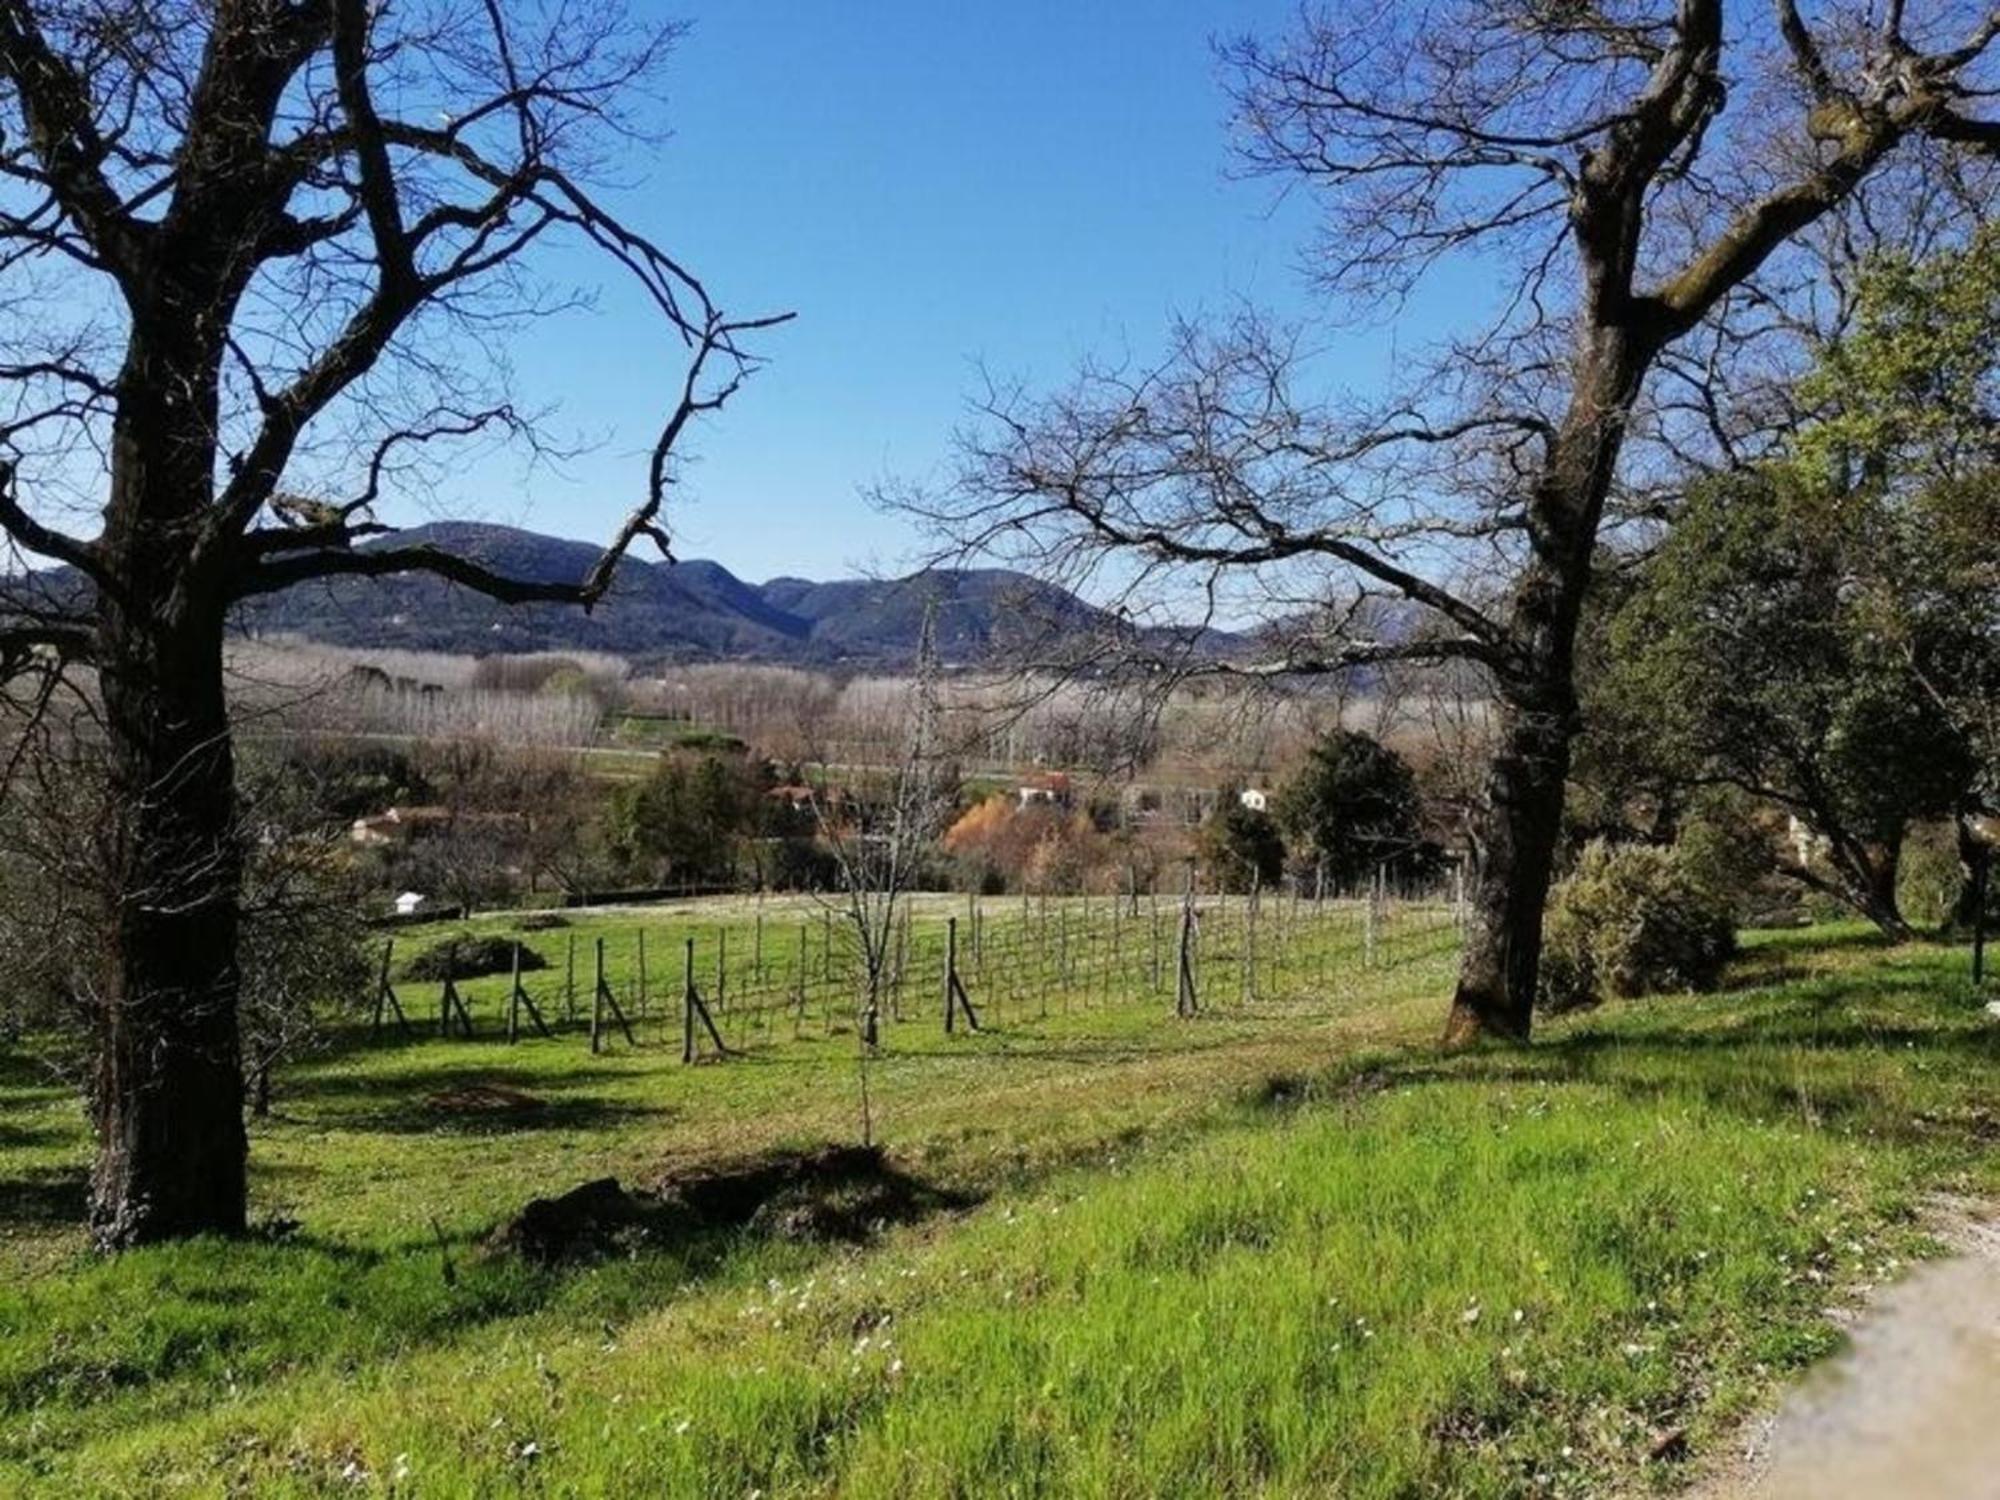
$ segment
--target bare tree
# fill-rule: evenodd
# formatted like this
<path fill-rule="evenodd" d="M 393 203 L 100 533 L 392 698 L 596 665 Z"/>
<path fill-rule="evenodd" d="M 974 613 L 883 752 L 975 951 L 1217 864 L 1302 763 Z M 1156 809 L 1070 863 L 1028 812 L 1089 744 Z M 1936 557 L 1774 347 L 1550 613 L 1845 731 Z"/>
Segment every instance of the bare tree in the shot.
<path fill-rule="evenodd" d="M 119 826 L 106 851 L 116 892 L 95 1010 L 93 1237 L 103 1248 L 244 1225 L 246 1183 L 237 1008 L 241 857 L 222 663 L 225 622 L 238 602 L 314 579 L 426 571 L 504 601 L 598 602 L 628 548 L 643 536 L 661 544 L 675 455 L 692 423 L 730 398 L 753 363 L 741 340 L 776 319 L 732 319 L 675 257 L 611 212 L 594 192 L 613 150 L 648 131 L 645 105 L 674 34 L 607 6 L 431 0 L 384 6 L 353 0 L 5 0 L 0 18 L 0 309 L 12 324 L 0 377 L 0 525 L 20 549 L 72 569 L 88 598 L 70 610 L 14 609 L 3 637 L 8 659 L 49 652 L 96 666 Z M 532 278 L 536 253 L 568 240 L 638 287 L 683 363 L 668 389 L 635 504 L 586 575 L 569 583 L 505 576 L 470 556 L 379 538 L 378 502 L 423 474 L 438 443 L 537 438 L 532 420 L 506 400 L 501 342 L 512 329 L 577 300 Z"/>
<path fill-rule="evenodd" d="M 882 1000 L 896 957 L 897 933 L 907 895 L 918 886 L 925 862 L 933 851 L 951 804 L 946 778 L 934 607 L 926 606 L 915 674 L 909 683 L 901 727 L 904 749 L 893 766 L 855 768 L 861 776 L 883 778 L 880 787 L 842 791 L 825 780 L 834 768 L 821 759 L 819 785 L 812 787 L 812 805 L 818 832 L 838 871 L 840 889 L 829 898 L 852 932 L 861 959 L 857 1018 L 863 1047 L 872 1048 L 877 1044 Z"/>
<path fill-rule="evenodd" d="M 991 389 L 965 445 L 961 482 L 943 497 L 901 497 L 960 547 L 1010 557 L 1049 576 L 1114 592 L 1127 618 L 1191 599 L 1209 612 L 1340 623 L 1338 630 L 1279 630 L 1267 661 L 1149 663 L 1157 671 L 1229 671 L 1278 680 L 1414 661 L 1474 663 L 1497 697 L 1469 930 L 1447 1038 L 1528 1035 L 1576 712 L 1573 653 L 1594 557 L 1608 526 L 1662 519 L 1678 465 L 1732 460 L 1747 439 L 1730 399 L 1812 323 L 1824 254 L 1814 233 L 1865 233 L 1872 220 L 1863 185 L 1900 183 L 1893 218 L 1919 224 L 1985 212 L 1967 176 L 2000 151 L 2000 122 L 1977 114 L 1991 95 L 2000 11 L 1962 4 L 1724 7 L 1720 0 L 1459 4 L 1360 4 L 1308 12 L 1282 45 L 1241 42 L 1224 51 L 1237 79 L 1244 162 L 1315 194 L 1326 214 L 1312 269 L 1337 308 L 1365 318 L 1453 259 L 1498 289 L 1491 316 L 1444 349 L 1402 396 L 1366 407 L 1318 398 L 1310 348 L 1247 313 L 1218 328 L 1181 327 L 1165 359 L 1146 367 L 1091 365 L 1055 396 Z M 1958 191 L 1923 190 L 1942 174 Z"/>

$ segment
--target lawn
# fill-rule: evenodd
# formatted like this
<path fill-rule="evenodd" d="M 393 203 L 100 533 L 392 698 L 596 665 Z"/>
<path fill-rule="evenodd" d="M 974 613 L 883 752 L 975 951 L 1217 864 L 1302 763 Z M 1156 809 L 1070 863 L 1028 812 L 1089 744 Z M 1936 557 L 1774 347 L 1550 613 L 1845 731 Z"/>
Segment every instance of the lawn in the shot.
<path fill-rule="evenodd" d="M 1113 940 L 1101 910 L 1066 934 L 1089 958 L 1009 992 L 998 913 L 974 990 L 990 1029 L 945 1037 L 926 981 L 866 1074 L 868 1122 L 900 1171 L 969 1203 L 850 1246 L 796 1241 L 740 1227 L 658 1235 L 638 1251 L 576 1269 L 542 1271 L 482 1250 L 484 1235 L 530 1198 L 609 1173 L 640 1185 L 693 1164 L 859 1136 L 864 1078 L 842 1013 L 799 1008 L 772 943 L 765 1006 L 748 980 L 724 1029 L 746 1055 L 695 1068 L 678 1064 L 678 974 L 650 995 L 638 1050 L 616 1038 L 593 1056 L 579 1028 L 509 1046 L 499 1038 L 505 977 L 466 983 L 474 1039 L 351 1039 L 281 1080 L 274 1117 L 253 1132 L 260 1239 L 155 1250 L 94 1264 L 76 1249 L 83 1139 L 76 1105 L 17 1062 L 5 1075 L 0 1194 L 17 1273 L 0 1294 L 0 1489 L 61 1493 L 565 1493 L 711 1495 L 1577 1494 L 1672 1487 L 1750 1404 L 1834 1341 L 1824 1312 L 1927 1249 L 1916 1215 L 1928 1195 L 2000 1193 L 2000 1037 L 1963 981 L 1963 953 L 1923 945 L 1887 950 L 1843 928 L 1756 938 L 1723 994 L 1624 1003 L 1548 1028 L 1532 1049 L 1442 1057 L 1430 1046 L 1450 972 L 1449 928 L 1413 912 L 1367 941 L 1353 913 L 1264 938 L 1257 963 L 1211 918 L 1202 1015 L 1178 1022 L 1153 986 L 1143 918 Z M 606 949 L 613 987 L 635 1001 L 636 923 L 669 955 L 689 928 L 727 926 L 738 949 L 757 915 L 740 906 L 590 920 L 528 941 Z"/>

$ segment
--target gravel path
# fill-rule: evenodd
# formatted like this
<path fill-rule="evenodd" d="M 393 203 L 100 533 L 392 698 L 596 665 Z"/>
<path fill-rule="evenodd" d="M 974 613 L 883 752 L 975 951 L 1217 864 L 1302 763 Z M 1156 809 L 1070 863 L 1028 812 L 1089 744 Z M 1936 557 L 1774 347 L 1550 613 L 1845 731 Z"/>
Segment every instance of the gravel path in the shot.
<path fill-rule="evenodd" d="M 1851 1347 L 1812 1373 L 1750 1435 L 1749 1451 L 1735 1469 L 1698 1493 L 1710 1500 L 2000 1500 L 2000 1219 L 1989 1214 L 1981 1220 L 1960 1219 L 1944 1234 L 1958 1254 L 1920 1266 L 1874 1301 L 1853 1326 Z"/>

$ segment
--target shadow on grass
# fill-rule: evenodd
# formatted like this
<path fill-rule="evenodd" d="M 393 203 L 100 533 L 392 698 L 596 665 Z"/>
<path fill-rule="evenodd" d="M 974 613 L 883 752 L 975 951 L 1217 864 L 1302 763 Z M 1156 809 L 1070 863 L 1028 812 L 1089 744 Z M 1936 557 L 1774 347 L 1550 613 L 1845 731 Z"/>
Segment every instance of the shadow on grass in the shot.
<path fill-rule="evenodd" d="M 977 1202 L 859 1148 L 826 1147 L 698 1169 L 629 1195 L 608 1179 L 534 1202 L 498 1228 L 416 1236 L 396 1245 L 356 1245 L 283 1222 L 236 1240 L 198 1240 L 137 1250 L 112 1260 L 82 1260 L 67 1272 L 0 1290 L 0 1326 L 35 1331 L 33 1352 L 0 1372 L 0 1419 L 32 1413 L 55 1433 L 104 1401 L 204 1402 L 217 1382 L 275 1378 L 314 1368 L 362 1365 L 440 1348 L 507 1320 L 539 1314 L 576 1327 L 608 1328 L 666 1305 L 688 1289 L 747 1270 L 802 1269 L 885 1228 Z M 72 1223 L 82 1208 L 82 1179 L 51 1176 L 45 1181 L 6 1183 L 5 1212 L 33 1208 L 53 1223 Z"/>
<path fill-rule="evenodd" d="M 480 1095 L 492 1093 L 475 1087 L 408 1101 L 395 1107 L 341 1113 L 337 1122 L 339 1129 L 373 1134 L 484 1137 L 552 1131 L 584 1131 L 610 1127 L 642 1119 L 666 1121 L 683 1112 L 671 1106 L 634 1104 L 585 1095 L 538 1096 L 526 1095 L 493 1103 L 479 1102 Z"/>
<path fill-rule="evenodd" d="M 316 1064 L 281 1077 L 283 1095 L 293 1102 L 341 1101 L 357 1097 L 376 1098 L 388 1094 L 417 1098 L 480 1085 L 545 1093 L 631 1078 L 629 1071 L 592 1062 L 585 1058 L 558 1067 L 513 1066 L 500 1054 L 490 1061 L 461 1059 L 399 1068 L 373 1068 L 363 1072 L 326 1072 Z"/>
<path fill-rule="evenodd" d="M 0 1224 L 36 1228 L 62 1228 L 80 1225 L 85 1216 L 88 1175 L 81 1167 L 35 1169 L 0 1181 Z"/>
<path fill-rule="evenodd" d="M 1977 1155 L 2000 1141 L 2000 1112 L 1990 1081 L 2000 1067 L 2000 1030 L 1985 1024 L 1969 998 L 1941 988 L 1934 971 L 1868 971 L 1818 976 L 1789 993 L 1742 999 L 1726 995 L 1706 1002 L 1664 997 L 1601 1016 L 1586 1017 L 1545 1034 L 1526 1048 L 1495 1045 L 1455 1054 L 1403 1053 L 1373 1059 L 1320 1079 L 1274 1078 L 1253 1102 L 1275 1106 L 1396 1086 L 1580 1085 L 1614 1090 L 1641 1101 L 1689 1100 L 1756 1122 L 1797 1121 L 1815 1129 L 1864 1134 L 1888 1144 Z M 1716 1003 L 1741 1005 L 1736 1013 L 1716 1015 Z M 1673 1006 L 1704 1007 L 1675 1018 Z M 1922 1106 L 1910 1102 L 1920 1078 Z"/>
<path fill-rule="evenodd" d="M 27 1125 L 6 1121 L 0 1121 L 0 1150 L 24 1149 L 50 1145 L 70 1138 L 72 1133 L 49 1126 Z"/>

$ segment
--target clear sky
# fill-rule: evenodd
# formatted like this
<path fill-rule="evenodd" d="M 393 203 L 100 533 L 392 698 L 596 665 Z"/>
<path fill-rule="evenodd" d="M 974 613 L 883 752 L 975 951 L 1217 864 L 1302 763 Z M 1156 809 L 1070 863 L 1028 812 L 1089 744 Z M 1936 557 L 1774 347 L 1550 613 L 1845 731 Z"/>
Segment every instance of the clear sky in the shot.
<path fill-rule="evenodd" d="M 893 564 L 914 554 L 907 522 L 872 512 L 859 492 L 889 474 L 917 480 L 940 472 L 981 362 L 998 374 L 1054 383 L 1086 352 L 1152 351 L 1174 314 L 1225 308 L 1240 297 L 1293 314 L 1307 306 L 1301 269 L 1310 205 L 1228 175 L 1227 105 L 1210 44 L 1218 36 L 1283 28 L 1291 0 L 950 4 L 909 0 L 641 0 L 694 23 L 672 66 L 674 139 L 662 154 L 624 163 L 626 212 L 694 266 L 730 312 L 795 309 L 797 322 L 765 339 L 772 362 L 698 439 L 683 501 L 670 518 L 682 556 L 710 556 L 751 580 L 787 573 L 826 576 Z M 529 397 L 562 397 L 565 420 L 605 441 L 554 473 L 480 465 L 439 508 L 583 538 L 601 535 L 631 503 L 657 419 L 663 366 L 632 339 L 658 331 L 609 283 L 597 311 L 562 323 L 522 351 L 520 377 Z M 1364 386 L 1390 335 L 1382 329 L 1355 345 L 1353 372 Z"/>

